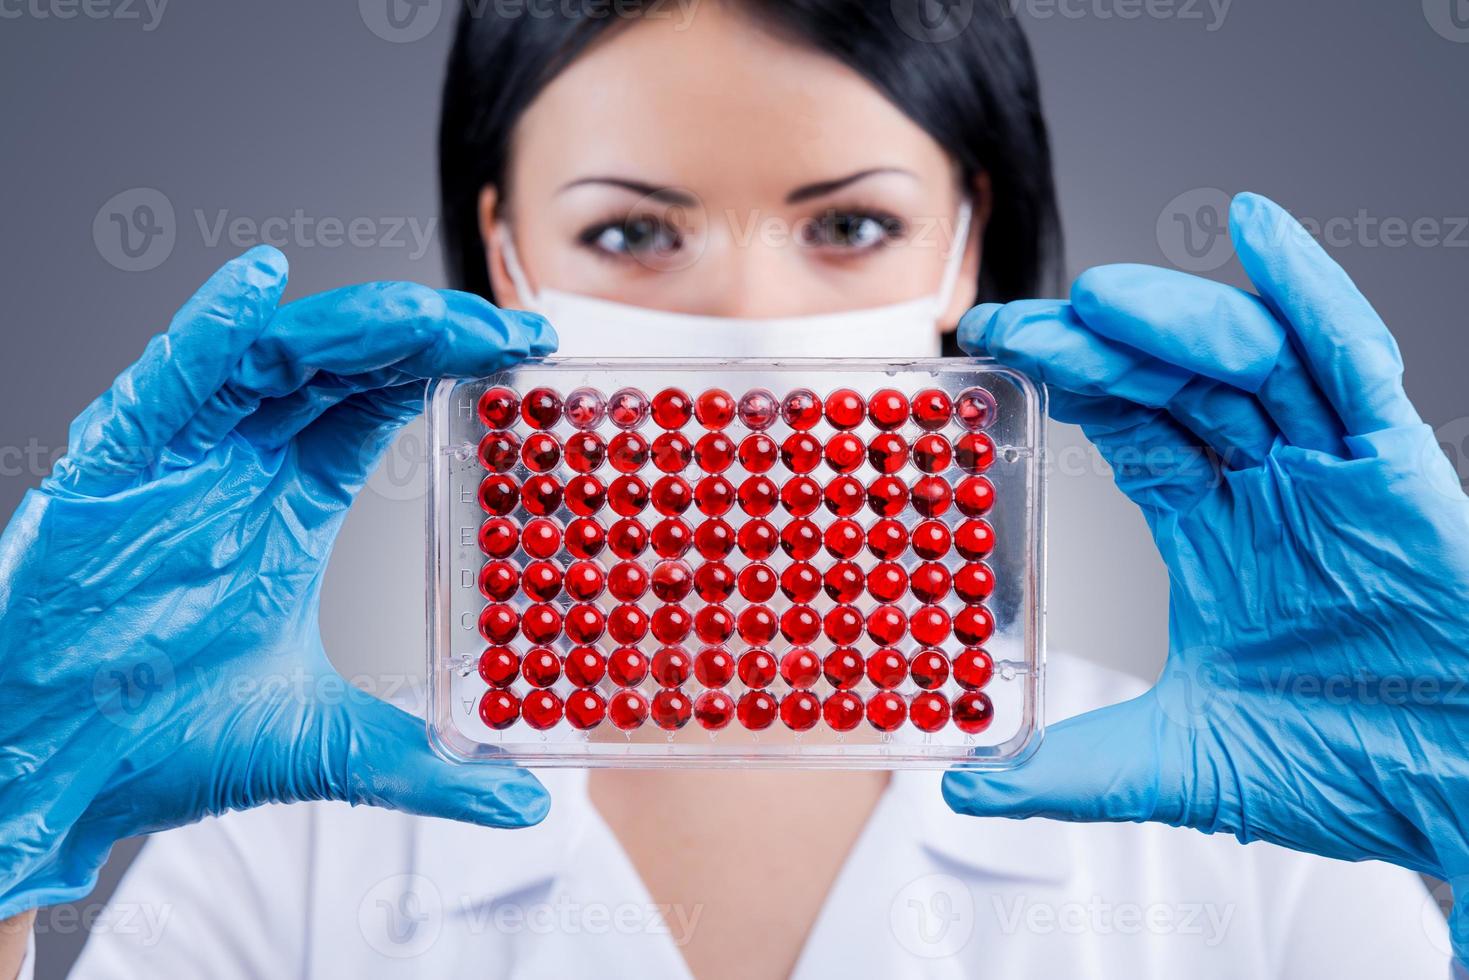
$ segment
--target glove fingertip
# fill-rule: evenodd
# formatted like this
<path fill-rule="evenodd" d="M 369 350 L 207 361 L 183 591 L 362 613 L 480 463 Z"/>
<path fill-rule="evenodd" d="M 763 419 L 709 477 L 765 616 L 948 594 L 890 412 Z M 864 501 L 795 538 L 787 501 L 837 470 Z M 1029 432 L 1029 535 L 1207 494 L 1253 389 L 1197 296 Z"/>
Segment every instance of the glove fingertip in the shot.
<path fill-rule="evenodd" d="M 1236 223 L 1242 227 L 1247 225 L 1265 215 L 1272 216 L 1279 211 L 1279 206 L 1269 198 L 1253 191 L 1244 191 L 1238 193 L 1232 198 L 1229 211 L 1229 216 L 1232 223 Z"/>
<path fill-rule="evenodd" d="M 481 296 L 448 289 L 439 291 L 453 315 L 472 323 L 459 333 L 473 337 L 476 342 L 469 347 L 476 352 L 481 364 L 445 365 L 451 374 L 486 374 L 530 356 L 544 356 L 556 350 L 558 339 L 554 330 L 542 316 L 531 312 L 497 307 Z M 491 326 L 494 336 L 486 339 L 481 325 Z"/>
<path fill-rule="evenodd" d="M 545 820 L 551 810 L 551 797 L 539 780 L 528 772 L 520 771 L 515 777 L 501 780 L 490 787 L 491 792 L 478 798 L 480 804 L 479 809 L 489 825 L 527 827 L 536 825 Z"/>
<path fill-rule="evenodd" d="M 961 319 L 958 325 L 957 337 L 960 347 L 969 354 L 979 356 L 987 353 L 986 338 L 988 328 L 997 313 L 1003 308 L 1003 304 L 990 302 L 978 305 L 969 310 Z"/>
<path fill-rule="evenodd" d="M 452 771 L 441 798 L 445 811 L 436 815 L 489 827 L 504 828 L 522 828 L 536 825 L 543 821 L 550 811 L 551 799 L 542 784 L 527 771 L 494 765 L 470 766 L 442 763 Z"/>
<path fill-rule="evenodd" d="M 983 777 L 980 773 L 965 771 L 951 771 L 944 774 L 941 786 L 942 795 L 946 804 L 957 813 L 973 816 L 985 816 L 996 815 L 986 803 L 990 802 L 983 791 Z"/>
<path fill-rule="evenodd" d="M 1249 262 L 1268 262 L 1271 256 L 1281 252 L 1282 248 L 1293 243 L 1305 247 L 1308 252 L 1317 251 L 1318 247 L 1304 227 L 1287 211 L 1273 200 L 1255 192 L 1240 192 L 1231 200 L 1228 217 L 1229 231 L 1237 254 L 1250 272 Z"/>
<path fill-rule="evenodd" d="M 536 314 L 524 314 L 529 318 L 534 318 L 534 323 L 530 332 L 531 340 L 531 352 L 533 356 L 544 357 L 556 352 L 559 347 L 559 337 L 555 329 L 548 321 Z"/>
<path fill-rule="evenodd" d="M 267 244 L 259 244 L 241 254 L 238 261 L 248 266 L 252 271 L 272 282 L 282 282 L 289 276 L 289 262 L 282 250 Z"/>

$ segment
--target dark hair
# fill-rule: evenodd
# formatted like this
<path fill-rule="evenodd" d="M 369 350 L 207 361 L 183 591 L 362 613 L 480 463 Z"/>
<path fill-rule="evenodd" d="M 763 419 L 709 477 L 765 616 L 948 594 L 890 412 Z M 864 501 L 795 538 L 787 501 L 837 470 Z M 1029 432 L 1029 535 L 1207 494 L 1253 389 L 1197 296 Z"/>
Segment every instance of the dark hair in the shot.
<path fill-rule="evenodd" d="M 824 52 L 862 75 L 951 154 L 969 180 L 982 171 L 990 176 L 993 198 L 978 286 L 979 301 L 1005 301 L 1051 292 L 1061 245 L 1049 146 L 1030 48 L 1015 18 L 1006 13 L 1004 0 L 981 0 L 943 6 L 937 23 L 931 19 L 930 0 L 725 0 L 739 3 L 767 28 Z M 667 0 L 594 0 L 546 5 L 533 16 L 494 16 L 494 5 L 467 0 L 458 22 L 445 80 L 439 137 L 442 226 L 451 285 L 492 299 L 478 219 L 478 197 L 487 184 L 502 188 L 513 126 L 542 88 L 613 24 L 627 23 L 640 7 L 651 13 Z"/>

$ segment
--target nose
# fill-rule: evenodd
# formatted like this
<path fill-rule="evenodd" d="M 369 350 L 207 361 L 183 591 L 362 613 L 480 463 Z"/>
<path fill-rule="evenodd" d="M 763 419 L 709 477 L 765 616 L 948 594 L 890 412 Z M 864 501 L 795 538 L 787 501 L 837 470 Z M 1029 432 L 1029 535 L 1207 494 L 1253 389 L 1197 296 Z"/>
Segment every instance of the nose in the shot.
<path fill-rule="evenodd" d="M 737 318 L 766 318 L 798 315 L 808 311 L 805 307 L 811 298 L 805 295 L 798 272 L 799 246 L 791 240 L 789 231 L 758 215 L 748 217 L 727 215 L 712 224 L 704 253 L 691 271 L 697 283 L 699 312 L 707 315 Z"/>

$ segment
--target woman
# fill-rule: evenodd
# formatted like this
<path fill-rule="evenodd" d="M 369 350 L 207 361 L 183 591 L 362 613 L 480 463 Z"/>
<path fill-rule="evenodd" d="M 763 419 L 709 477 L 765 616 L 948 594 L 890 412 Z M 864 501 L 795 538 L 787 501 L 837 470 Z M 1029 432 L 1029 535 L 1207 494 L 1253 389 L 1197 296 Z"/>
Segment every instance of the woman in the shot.
<path fill-rule="evenodd" d="M 792 355 L 813 342 L 904 356 L 935 352 L 975 301 L 1014 301 L 1041 291 L 1056 237 L 1048 155 L 1028 52 L 1013 22 L 977 6 L 968 30 L 946 41 L 911 32 L 917 5 L 751 2 L 704 4 L 686 27 L 665 17 L 462 19 L 446 85 L 441 158 L 450 269 L 470 295 L 383 284 L 280 306 L 284 261 L 260 249 L 226 266 L 73 430 L 71 452 L 12 522 L 3 541 L 6 771 L 0 832 L 6 914 L 86 893 L 111 841 L 273 801 L 334 800 L 391 807 L 357 812 L 331 803 L 232 812 L 152 840 L 114 901 L 167 914 L 163 927 L 96 935 L 77 970 L 83 975 L 442 973 L 542 976 L 950 975 L 1213 976 L 1447 972 L 1441 925 L 1424 918 L 1422 885 L 1402 869 L 1343 863 L 1164 828 L 977 819 L 956 814 L 1165 821 L 1346 857 L 1452 873 L 1461 838 L 1424 777 L 1381 800 L 1412 760 L 1452 777 L 1422 740 L 1385 745 L 1375 725 L 1414 733 L 1449 724 L 1424 704 L 1384 718 L 1277 689 L 1267 702 L 1248 672 L 1266 652 L 1327 673 L 1368 637 L 1407 675 L 1444 667 L 1364 613 L 1411 577 L 1386 560 L 1371 588 L 1299 595 L 1284 557 L 1267 576 L 1223 544 L 1243 540 L 1265 558 L 1277 553 L 1240 498 L 1214 513 L 1220 484 L 1240 491 L 1292 453 L 1348 453 L 1385 413 L 1403 411 L 1381 369 L 1346 356 L 1328 377 L 1309 342 L 1283 333 L 1324 292 L 1337 323 L 1357 311 L 1303 242 L 1257 240 L 1275 213 L 1247 199 L 1237 207 L 1237 242 L 1269 305 L 1197 280 L 1123 269 L 1088 274 L 1069 303 L 1014 303 L 965 316 L 958 339 L 1024 367 L 1051 385 L 1058 416 L 1083 423 L 1149 517 L 1175 578 L 1174 641 L 1167 673 L 1153 691 L 1062 656 L 1051 660 L 1051 717 L 1122 703 L 1056 728 L 1037 760 L 1011 776 L 859 773 L 546 773 L 451 767 L 431 755 L 410 715 L 337 687 L 314 626 L 321 571 L 345 508 L 394 427 L 416 412 L 425 376 L 487 373 L 530 353 L 664 353 Z M 1300 509 L 1281 522 L 1311 532 L 1315 571 L 1352 571 L 1363 524 L 1339 508 L 1325 533 Z M 1237 668 L 1227 710 L 1195 711 L 1181 691 L 1206 647 Z M 1456 500 L 1428 501 L 1399 480 L 1422 542 L 1466 541 Z M 1463 633 L 1462 608 L 1416 618 L 1424 644 Z M 1465 582 L 1450 548 L 1415 555 L 1444 563 L 1443 595 Z M 1216 614 L 1227 584 L 1255 588 L 1228 618 Z M 1161 446 L 1185 451 L 1139 466 L 1120 450 Z M 1208 514 L 1212 551 L 1190 521 Z M 1346 411 L 1329 396 L 1357 385 Z"/>

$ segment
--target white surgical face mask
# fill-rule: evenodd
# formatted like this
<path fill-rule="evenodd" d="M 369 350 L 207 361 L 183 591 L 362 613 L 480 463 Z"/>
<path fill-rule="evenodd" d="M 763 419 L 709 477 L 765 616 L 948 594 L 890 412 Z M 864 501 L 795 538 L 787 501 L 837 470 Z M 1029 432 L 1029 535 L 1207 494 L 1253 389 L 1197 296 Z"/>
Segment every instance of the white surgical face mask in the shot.
<path fill-rule="evenodd" d="M 941 345 L 937 323 L 950 303 L 967 242 L 971 208 L 967 199 L 960 208 L 938 293 L 914 300 L 880 307 L 836 313 L 775 318 L 733 318 L 660 311 L 552 289 L 531 290 L 507 228 L 500 227 L 507 273 L 528 310 L 547 317 L 559 336 L 558 355 L 581 357 L 706 357 L 770 359 L 856 357 L 903 359 L 939 356 Z"/>

